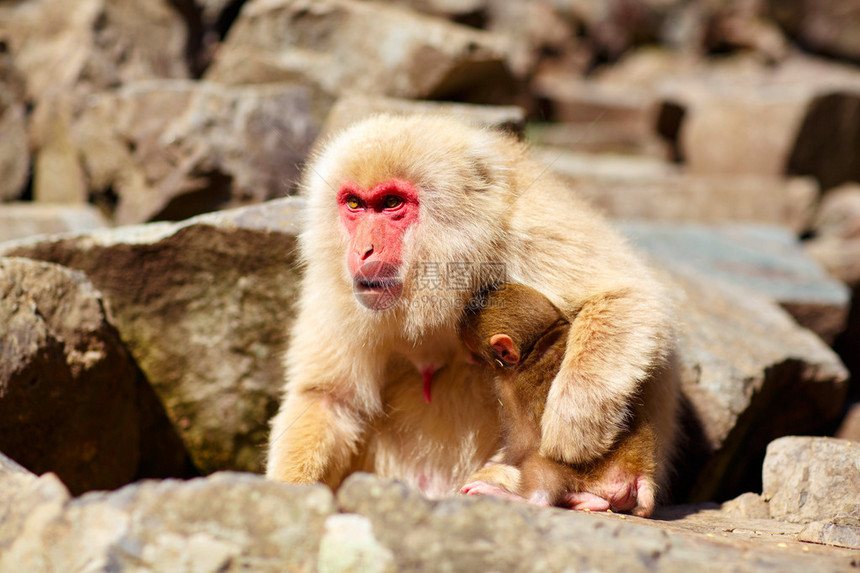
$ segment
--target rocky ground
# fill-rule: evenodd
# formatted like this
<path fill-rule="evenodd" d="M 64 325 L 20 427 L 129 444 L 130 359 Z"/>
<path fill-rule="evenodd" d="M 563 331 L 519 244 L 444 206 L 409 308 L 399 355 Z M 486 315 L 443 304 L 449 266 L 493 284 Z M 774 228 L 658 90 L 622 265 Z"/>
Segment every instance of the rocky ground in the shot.
<path fill-rule="evenodd" d="M 384 3 L 349 0 L 77 0 L 73 12 L 63 0 L 0 0 L 0 508 L 0 571 L 467 570 L 576 570 L 835 571 L 860 569 L 860 395 L 856 380 L 860 364 L 860 59 L 860 6 L 851 0 L 806 1 L 570 0 L 400 0 Z M 302 163 L 317 139 L 376 111 L 450 114 L 517 134 L 529 142 L 536 156 L 607 213 L 673 286 L 681 317 L 680 332 L 685 437 L 671 504 L 652 519 L 535 509 L 492 499 L 427 500 L 402 485 L 359 474 L 338 491 L 267 483 L 259 476 L 268 422 L 277 404 L 298 272 L 294 250 L 302 199 L 293 195 Z"/>

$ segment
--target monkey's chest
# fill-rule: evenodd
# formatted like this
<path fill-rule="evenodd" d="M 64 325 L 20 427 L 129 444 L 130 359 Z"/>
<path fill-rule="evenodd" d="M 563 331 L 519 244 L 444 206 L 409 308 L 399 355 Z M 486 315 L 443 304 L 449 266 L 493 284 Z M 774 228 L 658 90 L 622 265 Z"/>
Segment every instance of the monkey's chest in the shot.
<path fill-rule="evenodd" d="M 359 457 L 357 470 L 371 471 L 385 477 L 394 477 L 411 483 L 432 497 L 448 495 L 457 491 L 471 475 L 495 454 L 500 447 L 501 433 L 498 401 L 494 394 L 491 380 L 482 369 L 463 363 L 448 365 L 434 373 L 430 403 L 425 400 L 422 378 L 409 361 L 396 359 L 389 365 L 384 392 L 384 412 L 373 421 L 366 437 L 366 450 Z"/>

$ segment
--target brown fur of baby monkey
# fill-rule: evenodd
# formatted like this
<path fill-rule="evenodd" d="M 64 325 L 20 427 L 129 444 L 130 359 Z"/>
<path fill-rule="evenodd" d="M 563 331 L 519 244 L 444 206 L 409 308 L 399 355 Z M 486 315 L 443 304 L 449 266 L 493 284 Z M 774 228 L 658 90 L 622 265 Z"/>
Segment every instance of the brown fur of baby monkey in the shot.
<path fill-rule="evenodd" d="M 462 338 L 477 359 L 494 367 L 496 390 L 500 401 L 504 438 L 504 452 L 500 466 L 488 465 L 465 493 L 483 493 L 472 489 L 500 487 L 530 503 L 541 505 L 569 505 L 568 492 L 580 492 L 578 505 L 590 509 L 630 510 L 636 515 L 648 517 L 654 509 L 656 488 L 657 448 L 655 433 L 641 408 L 635 409 L 633 419 L 607 454 L 591 463 L 574 465 L 551 459 L 540 453 L 541 425 L 550 387 L 563 361 L 570 323 L 548 299 L 535 289 L 519 284 L 504 284 L 474 298 L 463 320 Z M 615 491 L 607 491 L 606 483 L 619 483 Z M 636 484 L 626 488 L 625 483 Z"/>

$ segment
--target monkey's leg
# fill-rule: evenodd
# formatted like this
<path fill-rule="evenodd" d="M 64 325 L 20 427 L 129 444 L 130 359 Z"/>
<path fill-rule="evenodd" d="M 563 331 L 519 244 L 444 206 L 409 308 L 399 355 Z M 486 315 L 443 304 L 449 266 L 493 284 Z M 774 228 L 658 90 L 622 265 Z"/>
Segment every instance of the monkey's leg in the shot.
<path fill-rule="evenodd" d="M 294 483 L 310 483 L 321 481 L 334 488 L 339 485 L 356 451 L 363 424 L 358 413 L 332 399 L 327 393 L 309 390 L 296 392 L 288 396 L 272 423 L 267 471 L 267 478 Z"/>
<path fill-rule="evenodd" d="M 632 428 L 626 431 L 608 454 L 583 475 L 583 483 L 565 496 L 562 502 L 565 506 L 575 509 L 590 509 L 594 511 L 612 510 L 622 512 L 628 512 L 641 517 L 649 517 L 654 510 L 656 498 L 656 466 L 657 446 L 655 434 L 651 425 L 643 420 L 642 416 L 637 416 Z"/>
<path fill-rule="evenodd" d="M 607 469 L 606 473 L 599 477 L 598 481 L 589 483 L 583 486 L 583 491 L 569 492 L 561 499 L 561 506 L 579 510 L 628 512 L 640 517 L 649 517 L 653 512 L 655 505 L 655 490 L 653 480 L 646 475 L 632 473 L 626 468 L 616 465 L 610 465 Z"/>

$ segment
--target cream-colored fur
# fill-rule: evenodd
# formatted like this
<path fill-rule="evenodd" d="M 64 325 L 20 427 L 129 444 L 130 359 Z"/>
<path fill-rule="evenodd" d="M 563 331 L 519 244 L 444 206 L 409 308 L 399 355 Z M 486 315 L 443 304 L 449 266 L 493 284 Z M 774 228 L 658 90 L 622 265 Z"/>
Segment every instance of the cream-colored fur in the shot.
<path fill-rule="evenodd" d="M 325 144 L 307 168 L 302 187 L 308 199 L 307 220 L 299 241 L 305 268 L 298 315 L 286 359 L 287 375 L 284 402 L 272 425 L 267 476 L 290 482 L 322 481 L 335 488 L 349 472 L 364 470 L 408 480 L 433 496 L 453 492 L 488 462 L 500 447 L 498 409 L 487 372 L 467 362 L 457 332 L 463 305 L 473 293 L 421 280 L 425 263 L 471 263 L 479 287 L 481 263 L 504 263 L 508 280 L 537 288 L 573 320 L 564 363 L 552 385 L 542 424 L 541 453 L 572 464 L 602 457 L 626 423 L 635 400 L 645 400 L 644 412 L 655 421 L 663 466 L 667 466 L 674 441 L 677 387 L 670 360 L 674 341 L 672 306 L 662 286 L 616 232 L 597 214 L 541 166 L 529 160 L 524 146 L 503 135 L 434 116 L 398 117 L 382 115 L 350 127 Z M 404 234 L 403 295 L 396 307 L 383 311 L 368 310 L 355 300 L 346 261 L 347 233 L 340 223 L 335 196 L 345 180 L 366 188 L 394 178 L 409 180 L 420 192 L 419 222 Z M 430 404 L 425 404 L 418 366 L 429 363 L 437 367 Z"/>

